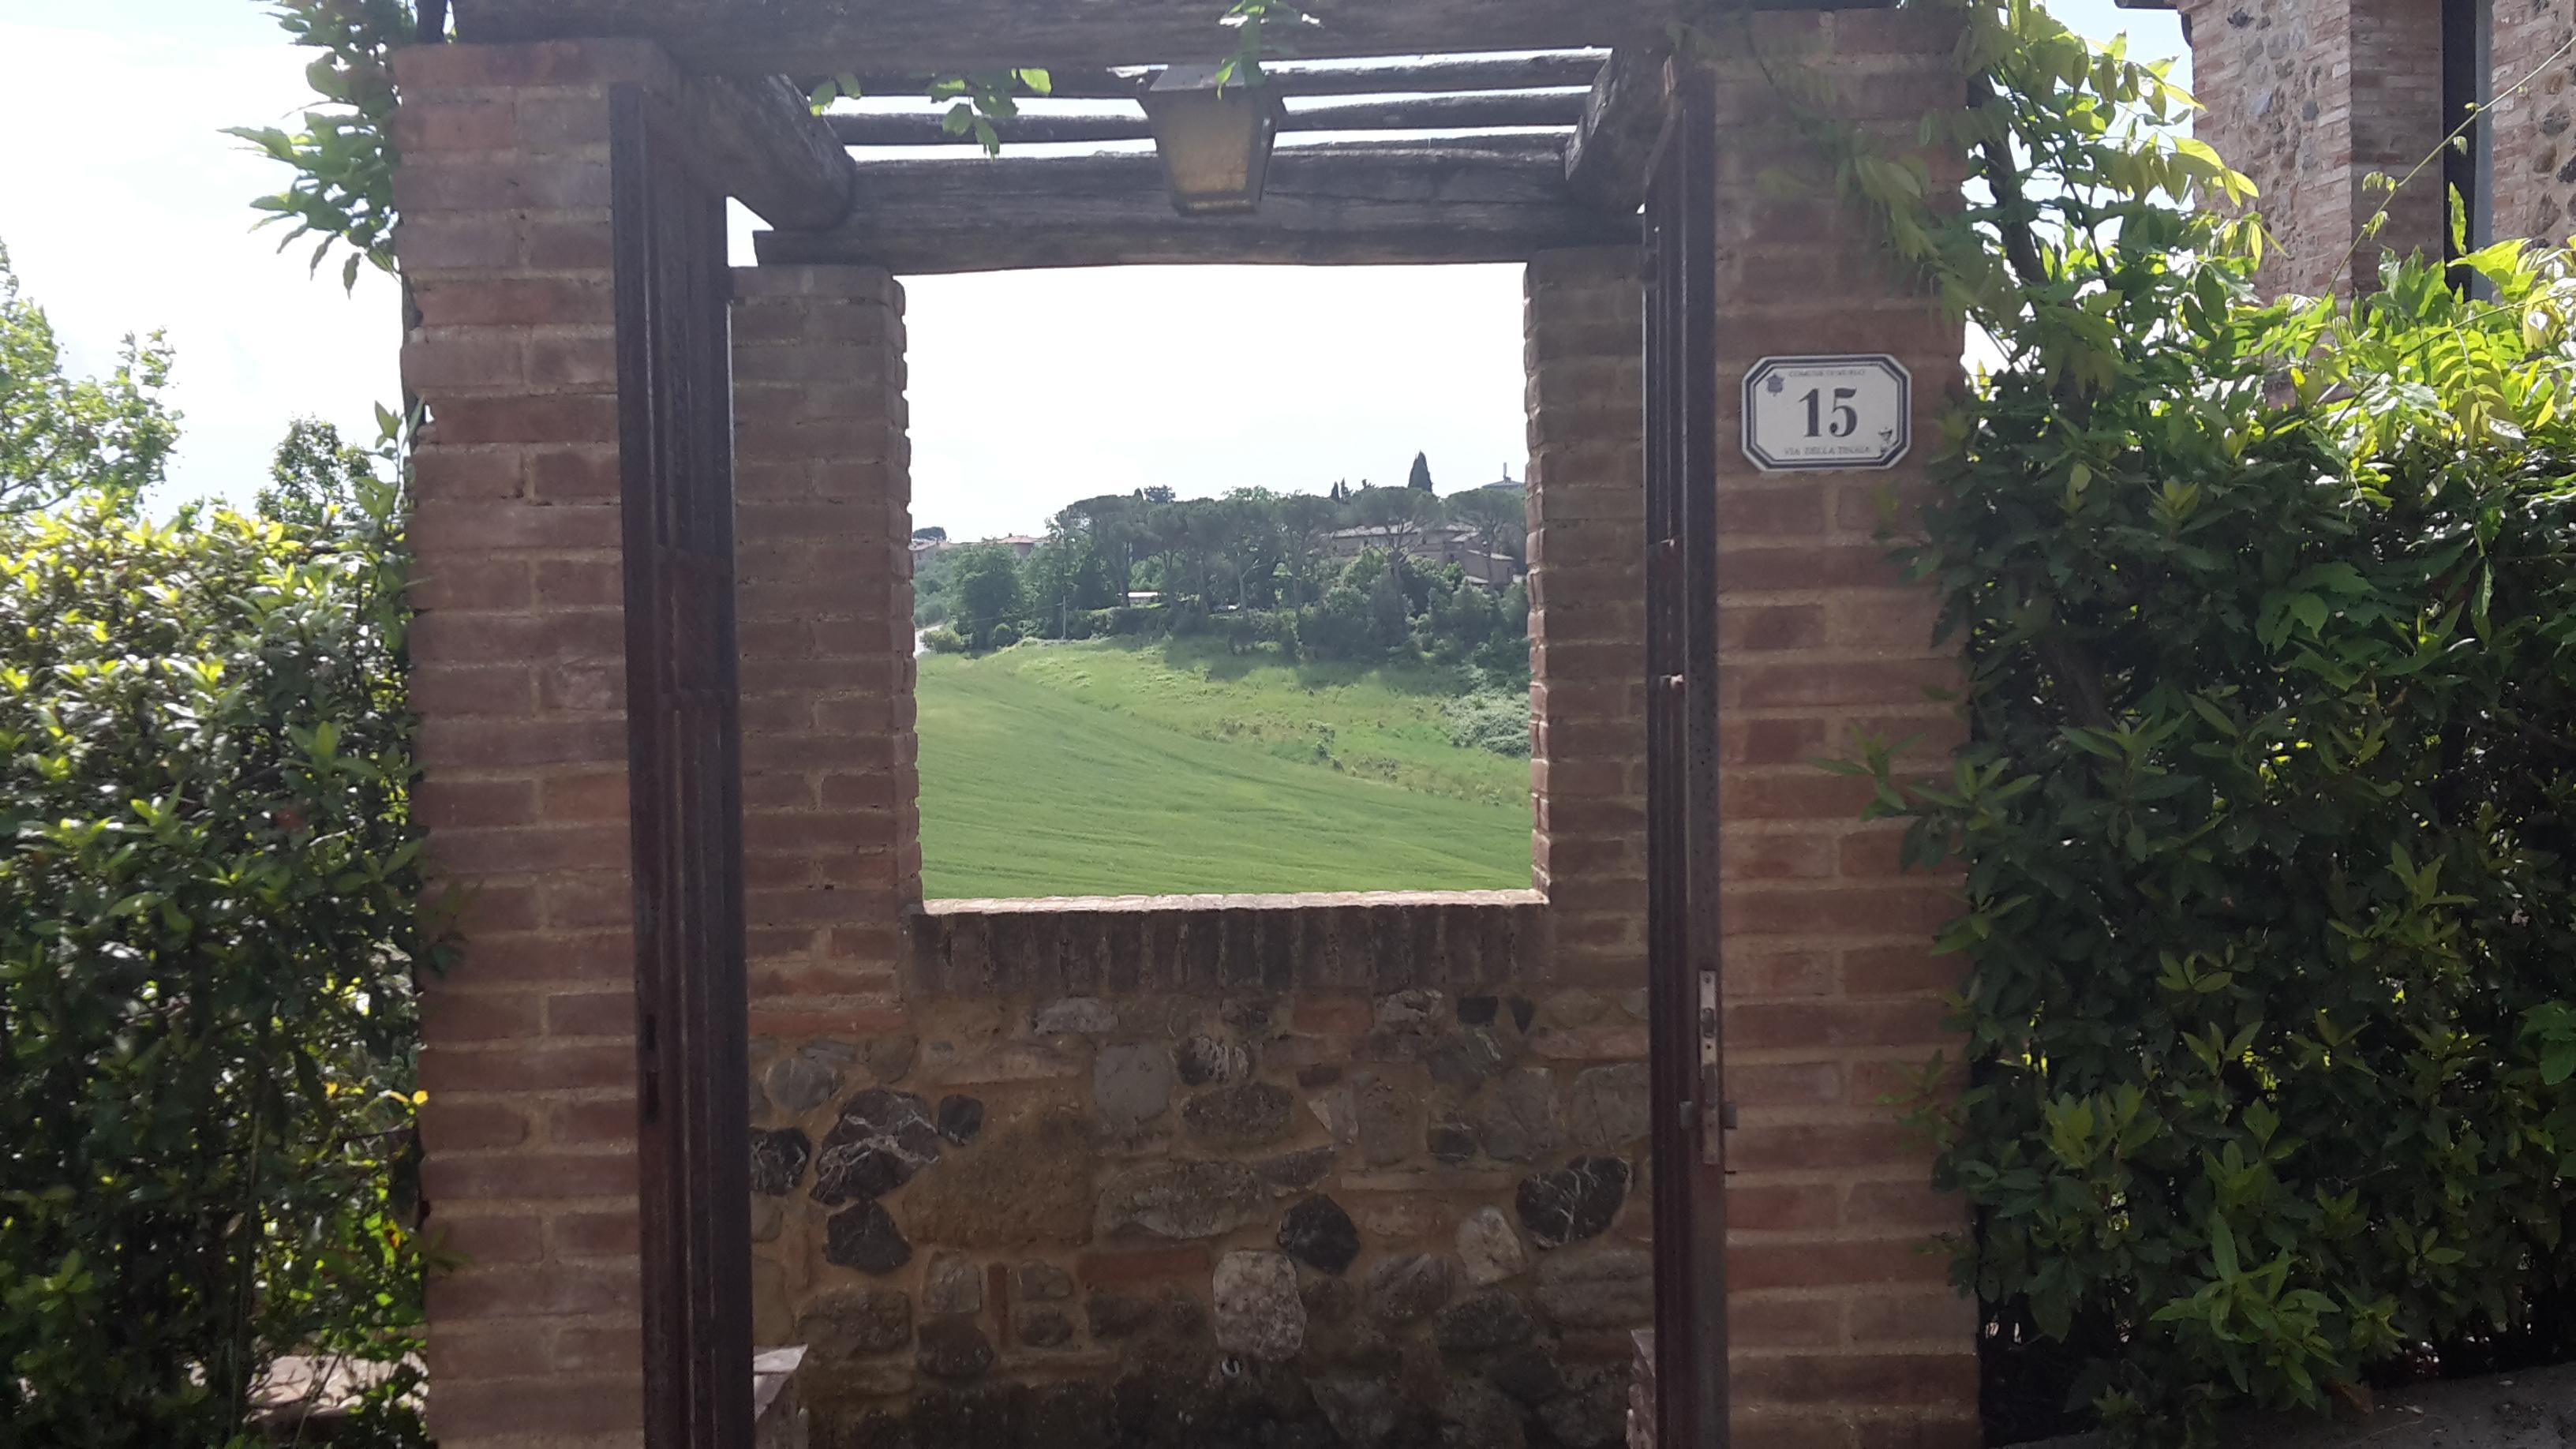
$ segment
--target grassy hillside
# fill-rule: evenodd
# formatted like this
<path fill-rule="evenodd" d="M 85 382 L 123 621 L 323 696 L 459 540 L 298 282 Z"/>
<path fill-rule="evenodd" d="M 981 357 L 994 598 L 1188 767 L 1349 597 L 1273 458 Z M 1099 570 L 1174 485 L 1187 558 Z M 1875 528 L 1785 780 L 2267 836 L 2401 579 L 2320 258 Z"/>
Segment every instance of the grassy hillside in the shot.
<path fill-rule="evenodd" d="M 1233 657 L 1189 644 L 1106 642 L 1024 646 L 982 658 L 935 656 L 922 660 L 919 693 L 925 886 L 932 898 L 1362 889 L 1509 889 L 1529 883 L 1528 762 L 1451 744 L 1440 712 L 1461 681 L 1431 667 L 1366 671 Z"/>

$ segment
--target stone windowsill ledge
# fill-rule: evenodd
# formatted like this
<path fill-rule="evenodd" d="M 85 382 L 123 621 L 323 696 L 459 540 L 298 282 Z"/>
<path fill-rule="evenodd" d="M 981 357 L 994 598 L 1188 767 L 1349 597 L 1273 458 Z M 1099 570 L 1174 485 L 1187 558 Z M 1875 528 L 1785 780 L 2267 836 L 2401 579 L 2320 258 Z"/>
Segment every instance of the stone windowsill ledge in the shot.
<path fill-rule="evenodd" d="M 1383 993 L 1408 989 L 1490 987 L 1535 977 L 1544 962 L 1545 898 L 1533 891 L 1225 895 L 934 901 L 910 917 L 913 949 L 908 986 L 915 994 L 960 996 L 1097 994 L 1133 992 L 1227 994 L 1313 990 Z"/>

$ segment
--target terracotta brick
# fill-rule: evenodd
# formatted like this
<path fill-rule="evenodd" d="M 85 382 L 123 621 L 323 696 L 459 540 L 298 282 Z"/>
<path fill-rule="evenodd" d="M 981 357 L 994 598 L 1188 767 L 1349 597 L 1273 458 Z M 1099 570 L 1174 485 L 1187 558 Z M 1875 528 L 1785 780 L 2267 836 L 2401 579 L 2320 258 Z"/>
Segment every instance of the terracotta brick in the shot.
<path fill-rule="evenodd" d="M 1966 1208 L 1959 1196 L 1934 1189 L 1926 1179 L 1909 1182 L 1864 1182 L 1853 1185 L 1844 1205 L 1845 1220 L 1853 1227 L 1879 1229 L 1919 1229 L 1926 1233 L 1957 1231 L 1966 1221 Z"/>
<path fill-rule="evenodd" d="M 543 1034 L 542 998 L 528 995 L 471 994 L 451 990 L 429 992 L 422 1003 L 423 1037 L 445 1043 L 478 1043 L 530 1040 Z"/>
<path fill-rule="evenodd" d="M 1726 1029 L 1730 1043 L 1747 1048 L 1873 1047 L 1939 1043 L 1949 1039 L 1944 1024 L 1946 1008 L 1938 998 L 1759 1002 L 1730 1002 L 1726 1009 Z"/>
<path fill-rule="evenodd" d="M 1979 1309 L 1975 1301 L 1952 1290 L 1918 1295 L 1867 1294 L 1853 1299 L 1850 1310 L 1850 1336 L 1855 1343 L 1894 1341 L 1926 1341 L 1953 1344 L 1972 1339 L 1978 1328 Z"/>
<path fill-rule="evenodd" d="M 618 410 L 616 398 L 605 394 L 558 393 L 523 396 L 458 395 L 437 411 L 430 427 L 441 442 L 454 444 L 533 443 L 611 444 L 617 440 Z"/>
<path fill-rule="evenodd" d="M 615 447 L 587 446 L 549 446 L 531 450 L 526 463 L 529 486 L 536 497 L 552 502 L 575 503 L 618 499 L 622 483 Z M 602 546 L 615 546 L 614 536 L 603 536 Z M 561 444 L 569 440 L 547 439 L 548 444 Z"/>
<path fill-rule="evenodd" d="M 430 1237 L 440 1251 L 459 1255 L 470 1264 L 530 1263 L 541 1260 L 543 1252 L 542 1220 L 533 1215 L 492 1215 L 462 1216 L 441 1214 L 430 1230 Z"/>
<path fill-rule="evenodd" d="M 498 1377 L 523 1372 L 528 1364 L 547 1362 L 556 1331 L 549 1323 L 501 1320 L 468 1324 L 443 1322 L 431 1325 L 425 1357 L 428 1371 L 443 1378 Z"/>
<path fill-rule="evenodd" d="M 1745 1349 L 1820 1348 L 1838 1344 L 1843 1336 L 1844 1302 L 1839 1298 L 1784 1298 L 1738 1292 L 1731 1295 L 1728 1304 L 1728 1333 L 1730 1345 L 1740 1355 Z"/>
<path fill-rule="evenodd" d="M 1726 1194 L 1728 1224 L 1731 1232 L 1790 1230 L 1813 1233 L 1832 1229 L 1840 1223 L 1843 1187 L 1829 1183 L 1764 1184 L 1730 1181 Z"/>
<path fill-rule="evenodd" d="M 1881 1242 L 1829 1242 L 1732 1244 L 1728 1252 L 1729 1291 L 1741 1293 L 1772 1289 L 1946 1283 L 1949 1259 L 1907 1239 Z"/>
<path fill-rule="evenodd" d="M 637 1190 L 637 1168 L 631 1152 L 587 1155 L 549 1152 L 501 1155 L 446 1155 L 430 1158 L 422 1168 L 422 1192 L 432 1199 L 555 1199 L 630 1195 Z"/>
<path fill-rule="evenodd" d="M 550 1362 L 554 1368 L 574 1372 L 641 1363 L 643 1338 L 636 1328 L 601 1328 L 577 1325 L 564 1328 L 554 1340 Z"/>
<path fill-rule="evenodd" d="M 1873 1110 L 1863 1122 L 1766 1124 L 1754 1116 L 1728 1138 L 1729 1165 L 1740 1173 L 1857 1169 L 1920 1161 L 1928 1166 L 1929 1159 L 1918 1134 L 1894 1121 L 1894 1114 Z"/>
<path fill-rule="evenodd" d="M 567 1435 L 641 1431 L 643 1424 L 643 1395 L 640 1361 L 634 1372 L 586 1379 L 556 1373 L 540 1378 L 475 1380 L 443 1388 L 428 1415 L 430 1430 L 448 1443 L 465 1436 Z"/>
<path fill-rule="evenodd" d="M 455 1049 L 436 1031 L 426 1032 L 420 1072 L 423 1086 L 434 1095 L 448 1091 L 495 1092 L 597 1087 L 626 1087 L 632 1082 L 636 1066 L 634 1048 L 624 1045 L 530 1045 L 468 1051 Z"/>
<path fill-rule="evenodd" d="M 485 1101 L 456 1100 L 440 1095 L 423 1104 L 420 1117 L 423 1146 L 435 1152 L 516 1147 L 531 1136 L 526 1111 L 515 1105 Z"/>
<path fill-rule="evenodd" d="M 633 1209 L 604 1211 L 577 1211 L 556 1213 L 547 1219 L 546 1238 L 552 1252 L 567 1257 L 597 1257 L 636 1253 L 639 1241 L 639 1217 Z"/>
<path fill-rule="evenodd" d="M 614 296 L 605 277 L 484 277 L 447 279 L 447 274 L 437 274 L 436 278 L 415 281 L 413 292 L 425 325 L 434 327 L 479 325 L 500 326 L 582 323 L 606 325 L 614 323 Z"/>
<path fill-rule="evenodd" d="M 1952 1400 L 1964 1390 L 1972 1403 L 1976 1384 L 1976 1358 L 1963 1346 L 1957 1354 L 1808 1355 L 1747 1360 L 1735 1367 L 1731 1386 L 1752 1401 L 1825 1404 L 1847 1407 L 1862 1405 L 1909 1405 Z"/>

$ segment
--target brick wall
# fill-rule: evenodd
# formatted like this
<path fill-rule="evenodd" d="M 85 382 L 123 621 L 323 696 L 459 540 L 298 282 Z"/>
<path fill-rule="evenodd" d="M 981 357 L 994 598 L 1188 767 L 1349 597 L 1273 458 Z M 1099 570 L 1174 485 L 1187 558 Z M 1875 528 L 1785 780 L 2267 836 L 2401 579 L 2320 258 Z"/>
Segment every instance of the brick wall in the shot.
<path fill-rule="evenodd" d="M 1641 258 L 1633 246 L 1542 253 L 1526 270 L 1524 363 L 1527 383 L 1535 884 L 1549 901 L 1555 977 L 1568 982 L 1632 987 L 1644 984 L 1645 861 L 1643 331 Z"/>
<path fill-rule="evenodd" d="M 1641 317 L 1635 256 L 1615 249 L 1543 256 L 1528 281 L 1538 896 L 919 907 L 901 291 L 879 273 L 821 268 L 739 274 L 735 327 L 747 897 L 752 963 L 757 1337 L 812 1346 L 805 1385 L 825 1444 L 1197 1443 L 1238 1416 L 1304 1424 L 1353 1444 L 1442 1431 L 1466 1442 L 1591 1446 L 1616 1437 L 1632 1329 L 1651 1313 L 1643 1151 Z M 676 83 L 648 49 L 594 46 L 424 52 L 405 59 L 404 255 L 424 309 L 405 367 L 438 416 L 420 454 L 422 801 L 445 882 L 472 890 L 466 963 L 433 989 L 424 1066 L 433 1221 L 472 1261 L 432 1289 L 433 1414 L 448 1446 L 633 1443 L 638 1402 L 624 727 L 604 117 L 609 82 Z M 1967 1319 L 1915 1241 L 1955 1221 L 1877 1099 L 1940 1044 L 1923 931 L 1947 907 L 1936 887 L 1892 879 L 1892 837 L 1852 825 L 1858 798 L 1803 763 L 1861 729 L 1944 738 L 1924 601 L 1898 587 L 1871 536 L 1882 478 L 1767 479 L 1724 459 L 1729 1094 L 1739 1100 L 1735 1324 L 1749 1442 L 1848 1448 L 1950 1442 L 1973 1402 Z M 1960 340 L 1887 280 L 1849 219 L 1756 194 L 1750 158 L 1726 173 L 1727 366 L 1773 350 L 1893 349 L 1914 367 L 1928 422 Z M 1946 45 L 1895 17 L 1766 21 L 1773 42 L 1823 45 L 1880 115 L 1910 119 L 1931 105 Z M 1729 114 L 1745 158 L 1784 154 L 1746 91 Z"/>
<path fill-rule="evenodd" d="M 773 267 L 737 270 L 735 318 L 737 530 L 744 755 L 746 907 L 754 1037 L 838 1034 L 900 1024 L 896 979 L 905 910 L 920 900 L 903 291 L 881 270 L 841 267 Z"/>
<path fill-rule="evenodd" d="M 1719 457 L 1723 924 L 1729 1097 L 1742 1107 L 1730 1145 L 1730 1316 L 1739 1443 L 1849 1448 L 1978 1443 L 1973 1309 L 1947 1288 L 1945 1259 L 1919 1250 L 1927 1236 L 1964 1227 L 1961 1207 L 1929 1189 L 1929 1156 L 1882 1101 L 1937 1052 L 1959 1053 L 1941 1024 L 1940 994 L 1955 985 L 1958 964 L 1928 955 L 1928 933 L 1957 907 L 1944 881 L 1896 874 L 1896 831 L 1857 822 L 1867 789 L 1807 764 L 1864 736 L 1915 738 L 1928 766 L 1958 738 L 1952 712 L 1926 690 L 1956 681 L 1955 655 L 1932 646 L 1933 596 L 1900 580 L 1877 537 L 1882 499 L 1909 499 L 1937 442 L 1939 417 L 1958 378 L 1962 331 L 1897 280 L 1865 221 L 1822 201 L 1784 198 L 1759 184 L 1767 168 L 1799 164 L 1799 146 L 1757 71 L 1721 71 L 1719 436 L 1738 435 L 1742 374 L 1762 355 L 1888 351 L 1913 374 L 1914 454 L 1887 474 L 1763 474 L 1731 447 Z M 1939 19 L 1915 11 L 1760 16 L 1750 42 L 1767 54 L 1801 55 L 1835 80 L 1842 114 L 1911 145 L 1920 116 L 1962 98 Z M 1936 174 L 1956 178 L 1956 159 L 1934 157 Z"/>
<path fill-rule="evenodd" d="M 447 1449 L 636 1444 L 640 1409 L 631 918 L 606 96 L 612 82 L 675 83 L 656 51 L 630 44 L 416 49 L 400 56 L 400 254 L 420 310 L 403 348 L 404 379 L 432 409 L 416 458 L 414 703 L 422 715 L 420 808 L 439 886 L 461 901 L 468 946 L 453 973 L 425 984 L 423 1170 L 431 1236 L 469 1260 L 429 1286 L 430 1425 Z"/>
<path fill-rule="evenodd" d="M 2499 97 L 2493 115 L 2494 235 L 2564 243 L 2576 222 L 2576 136 L 2571 136 L 2571 122 L 2576 122 L 2576 98 L 2570 98 L 2570 58 L 2556 53 L 2576 37 L 2576 5 L 2569 0 L 2498 0 L 2494 7 L 2491 47 L 2493 93 Z M 2504 93 L 2531 77 L 2531 84 L 2510 95 Z"/>
<path fill-rule="evenodd" d="M 2451 123 L 2443 117 L 2441 5 L 2435 0 L 2350 0 L 2349 44 L 2350 166 L 2357 177 L 2374 173 L 2402 179 L 2429 157 L 2436 158 L 2403 190 L 2392 195 L 2380 188 L 2355 183 L 2345 244 L 2384 206 L 2389 218 L 2374 241 L 2379 251 L 2441 257 L 2446 242 L 2448 208 L 2439 151 Z M 2355 260 L 2365 286 L 2376 276 L 2367 257 Z"/>
<path fill-rule="evenodd" d="M 2256 5 L 2233 0 L 2179 0 L 2193 48 L 2194 93 L 2205 107 L 2193 129 L 2263 190 L 2258 206 L 2281 246 L 2265 263 L 2260 279 L 2270 289 L 2311 293 L 2377 276 L 2376 252 L 2343 264 L 2360 228 L 2385 204 L 2391 215 L 2376 240 L 2377 249 L 2439 254 L 2445 233 L 2445 206 L 2438 162 L 2398 197 L 2363 183 L 2371 172 L 2401 178 L 2437 149 L 2442 137 L 2440 8 L 2429 0 L 2282 0 Z"/>

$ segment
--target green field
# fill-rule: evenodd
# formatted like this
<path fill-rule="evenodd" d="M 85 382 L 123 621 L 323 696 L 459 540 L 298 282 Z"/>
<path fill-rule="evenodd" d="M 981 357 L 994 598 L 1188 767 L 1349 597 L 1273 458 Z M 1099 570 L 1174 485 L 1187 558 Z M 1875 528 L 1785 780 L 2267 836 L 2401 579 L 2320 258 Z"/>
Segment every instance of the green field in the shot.
<path fill-rule="evenodd" d="M 931 898 L 1385 889 L 1525 888 L 1530 878 L 1529 762 L 1452 744 L 1441 713 L 1462 680 L 1432 666 L 1364 670 L 1227 655 L 1221 646 L 1104 641 L 1025 645 L 980 658 L 935 655 L 922 659 L 918 692 L 924 885 Z"/>

